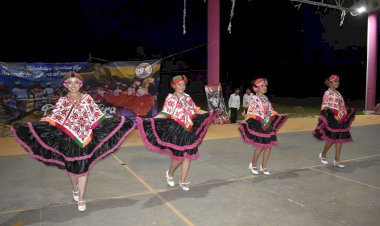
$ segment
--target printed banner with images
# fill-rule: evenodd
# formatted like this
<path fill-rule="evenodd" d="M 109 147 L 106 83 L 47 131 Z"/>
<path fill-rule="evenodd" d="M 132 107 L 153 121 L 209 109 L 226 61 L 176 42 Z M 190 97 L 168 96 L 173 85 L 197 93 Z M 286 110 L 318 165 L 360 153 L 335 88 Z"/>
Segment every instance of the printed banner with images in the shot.
<path fill-rule="evenodd" d="M 109 114 L 124 115 L 130 117 L 133 121 L 136 116 L 147 117 L 154 117 L 157 113 L 157 99 L 159 83 L 159 79 L 160 61 L 154 60 L 146 61 L 130 61 L 114 62 L 106 64 L 94 64 L 85 62 L 73 63 L 0 63 L 0 138 L 9 135 L 9 129 L 11 125 L 18 122 L 37 121 L 42 117 L 50 113 L 55 103 L 60 97 L 65 96 L 67 92 L 62 83 L 62 79 L 65 74 L 71 71 L 80 73 L 84 78 L 84 84 L 80 92 L 91 95 L 103 111 Z"/>
<path fill-rule="evenodd" d="M 225 124 L 230 123 L 229 117 L 227 111 L 223 96 L 221 85 L 220 84 L 218 85 L 205 85 L 205 89 L 208 105 L 209 110 L 211 111 L 216 109 L 219 108 L 220 110 L 219 114 L 215 116 L 214 123 L 217 124 Z"/>
<path fill-rule="evenodd" d="M 83 68 L 88 66 L 88 63 L 84 62 L 62 63 L 10 63 L 0 62 L 0 128 L 2 133 L 4 129 L 9 128 L 11 123 L 15 122 L 34 121 L 39 119 L 44 114 L 40 114 L 51 108 L 58 98 L 64 95 L 64 90 L 62 84 L 62 79 L 63 75 L 71 71 L 79 72 Z"/>
<path fill-rule="evenodd" d="M 126 116 L 134 120 L 136 116 L 145 117 L 154 117 L 157 113 L 157 102 L 158 90 L 160 82 L 160 60 L 150 60 L 146 61 L 126 61 L 114 62 L 106 64 L 97 64 L 93 65 L 93 68 L 87 69 L 90 73 L 96 74 L 90 77 L 95 78 L 89 89 L 91 89 L 89 92 L 97 103 L 107 107 L 115 107 L 116 114 Z"/>

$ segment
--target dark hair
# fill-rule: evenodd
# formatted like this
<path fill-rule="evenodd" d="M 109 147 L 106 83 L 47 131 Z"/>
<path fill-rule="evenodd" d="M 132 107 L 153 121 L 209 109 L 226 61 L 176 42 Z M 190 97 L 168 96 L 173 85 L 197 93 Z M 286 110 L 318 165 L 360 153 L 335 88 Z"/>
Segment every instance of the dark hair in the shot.
<path fill-rule="evenodd" d="M 330 82 L 327 78 L 324 82 L 324 83 L 328 88 L 330 84 Z"/>

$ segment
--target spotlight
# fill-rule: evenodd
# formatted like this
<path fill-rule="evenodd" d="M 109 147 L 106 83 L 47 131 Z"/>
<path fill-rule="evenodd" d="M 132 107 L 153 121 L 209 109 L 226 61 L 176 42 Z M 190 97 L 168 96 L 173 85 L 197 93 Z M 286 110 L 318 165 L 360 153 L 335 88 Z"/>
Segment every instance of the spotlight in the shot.
<path fill-rule="evenodd" d="M 356 16 L 365 12 L 375 12 L 380 10 L 380 0 L 362 0 L 358 1 L 351 7 L 349 11 L 352 16 Z"/>
<path fill-rule="evenodd" d="M 357 7 L 351 8 L 350 13 L 352 16 L 356 16 L 363 13 L 367 11 L 366 7 L 364 6 L 359 6 Z"/>

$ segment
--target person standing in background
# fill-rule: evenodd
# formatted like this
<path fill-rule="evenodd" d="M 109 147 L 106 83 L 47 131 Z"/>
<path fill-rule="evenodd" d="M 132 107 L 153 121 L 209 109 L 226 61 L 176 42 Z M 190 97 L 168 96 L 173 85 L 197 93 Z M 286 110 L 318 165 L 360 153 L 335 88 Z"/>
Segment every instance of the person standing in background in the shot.
<path fill-rule="evenodd" d="M 228 105 L 230 109 L 231 113 L 231 118 L 230 116 L 231 123 L 236 123 L 237 119 L 237 111 L 239 110 L 240 106 L 240 90 L 239 88 L 235 88 L 235 90 L 233 94 L 231 94 L 229 100 Z"/>
<path fill-rule="evenodd" d="M 244 110 L 242 114 L 243 114 L 243 116 L 244 118 L 246 113 L 247 114 L 248 107 L 249 103 L 249 99 L 255 94 L 252 93 L 250 88 L 248 88 L 247 87 L 246 92 L 243 97 L 243 106 Z"/>

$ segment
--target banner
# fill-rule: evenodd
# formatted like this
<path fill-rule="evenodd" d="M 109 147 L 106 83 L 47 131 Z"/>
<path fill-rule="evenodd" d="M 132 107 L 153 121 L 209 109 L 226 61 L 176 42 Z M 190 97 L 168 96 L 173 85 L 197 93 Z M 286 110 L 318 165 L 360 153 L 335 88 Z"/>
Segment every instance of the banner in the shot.
<path fill-rule="evenodd" d="M 104 113 L 122 115 L 129 117 L 134 120 L 136 116 L 147 117 L 154 117 L 157 113 L 157 99 L 160 76 L 159 77 L 160 61 L 154 60 L 146 61 L 128 61 L 114 62 L 106 64 L 94 64 L 85 62 L 67 63 L 6 63 L 0 62 L 0 132 L 8 131 L 11 125 L 16 122 L 37 121 L 51 112 L 55 103 L 60 97 L 65 96 L 67 92 L 62 83 L 62 79 L 65 74 L 71 71 L 81 73 L 84 79 L 84 83 L 81 89 L 81 93 L 86 93 L 92 96 Z M 0 134 L 0 137 L 8 134 Z"/>
<path fill-rule="evenodd" d="M 54 104 L 57 99 L 64 94 L 64 91 L 61 79 L 66 72 L 73 71 L 78 72 L 89 64 L 84 62 L 74 63 L 8 63 L 0 62 L 0 123 L 9 123 L 23 118 L 29 115 L 29 119 L 34 119 L 33 114 L 36 111 L 44 111 L 44 106 Z"/>
<path fill-rule="evenodd" d="M 108 107 L 115 107 L 116 114 L 126 116 L 134 120 L 136 116 L 145 117 L 152 117 L 157 115 L 157 102 L 158 90 L 160 82 L 160 77 L 159 73 L 160 67 L 160 61 L 156 60 L 150 60 L 148 61 L 126 61 L 116 62 L 100 65 L 93 65 L 96 67 L 89 73 L 97 73 L 97 75 L 93 76 L 95 84 L 91 85 L 91 91 L 89 92 L 96 102 Z"/>
<path fill-rule="evenodd" d="M 220 110 L 219 114 L 215 117 L 214 122 L 216 124 L 225 124 L 230 123 L 229 117 L 227 111 L 223 96 L 221 85 L 217 85 L 205 85 L 205 90 L 208 103 L 208 106 L 209 110 L 214 110 L 218 108 L 220 109 Z"/>

